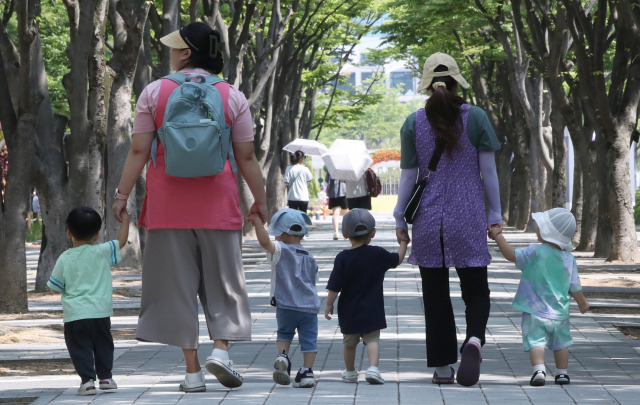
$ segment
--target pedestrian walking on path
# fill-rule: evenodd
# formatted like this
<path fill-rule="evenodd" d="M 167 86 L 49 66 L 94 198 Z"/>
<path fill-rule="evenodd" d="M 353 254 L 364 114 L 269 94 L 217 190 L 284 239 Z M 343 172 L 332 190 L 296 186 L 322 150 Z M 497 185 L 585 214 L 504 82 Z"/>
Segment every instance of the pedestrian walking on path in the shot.
<path fill-rule="evenodd" d="M 96 395 L 95 379 L 97 374 L 100 390 L 116 389 L 117 385 L 112 376 L 114 353 L 114 343 L 110 328 L 113 308 L 111 267 L 120 261 L 120 250 L 125 246 L 128 237 L 129 217 L 125 210 L 122 214 L 122 219 L 116 240 L 96 245 L 102 224 L 101 216 L 90 207 L 77 207 L 69 213 L 66 221 L 67 235 L 73 242 L 73 247 L 60 255 L 47 284 L 52 291 L 61 292 L 62 298 L 65 342 L 75 369 L 81 380 L 81 387 L 77 390 L 78 395 Z"/>
<path fill-rule="evenodd" d="M 283 385 L 290 385 L 291 361 L 289 355 L 291 343 L 297 331 L 303 356 L 303 366 L 299 370 L 292 384 L 294 388 L 310 388 L 315 386 L 315 379 L 312 368 L 317 354 L 318 321 L 317 316 L 320 306 L 316 285 L 318 266 L 314 258 L 308 250 L 301 246 L 302 239 L 309 234 L 306 225 L 311 225 L 311 221 L 306 213 L 292 209 L 282 209 L 273 216 L 267 233 L 258 216 L 254 214 L 246 218 L 254 225 L 259 243 L 268 253 L 271 266 L 271 305 L 276 307 L 277 331 L 277 347 L 278 355 L 274 364 L 273 378 L 276 383 Z M 275 236 L 276 242 L 271 241 L 269 234 Z"/>
<path fill-rule="evenodd" d="M 468 84 L 460 74 L 457 63 L 448 55 L 437 53 L 427 57 L 418 91 L 427 90 L 430 94 L 425 107 L 407 117 L 401 131 L 401 175 L 398 200 L 394 213 L 398 241 L 409 240 L 408 227 L 403 216 L 414 184 L 420 179 L 430 176 L 412 227 L 412 252 L 407 262 L 419 266 L 422 281 L 426 329 L 427 365 L 435 368 L 432 382 L 437 385 L 454 383 L 455 369 L 451 366 L 457 362 L 457 340 L 455 320 L 449 290 L 449 267 L 455 267 L 460 280 L 466 315 L 466 336 L 461 348 L 461 362 L 457 374 L 457 382 L 467 387 L 478 383 L 482 358 L 481 346 L 485 344 L 485 331 L 490 311 L 490 301 L 487 277 L 487 267 L 491 260 L 487 245 L 487 223 L 502 227 L 498 182 L 494 154 L 500 145 L 484 111 L 468 104 L 457 93 L 458 87 L 469 88 Z M 430 167 L 437 143 L 446 145 L 436 168 Z M 483 188 L 489 200 L 489 215 L 487 220 L 484 201 Z"/>
<path fill-rule="evenodd" d="M 309 197 L 308 182 L 312 181 L 313 177 L 309 169 L 303 164 L 306 156 L 303 152 L 299 150 L 290 155 L 290 160 L 291 164 L 286 169 L 283 178 L 284 183 L 287 188 L 287 193 L 288 207 L 306 213 L 308 209 Z"/>
<path fill-rule="evenodd" d="M 254 152 L 252 119 L 247 100 L 239 90 L 216 77 L 223 69 L 223 45 L 220 33 L 200 22 L 187 25 L 159 40 L 171 49 L 171 65 L 181 78 L 212 83 L 212 89 L 205 92 L 201 87 L 189 94 L 213 94 L 224 111 L 202 110 L 204 103 L 191 108 L 191 112 L 207 111 L 209 118 L 196 122 L 194 127 L 211 127 L 224 128 L 220 136 L 231 137 L 215 143 L 225 148 L 225 153 L 200 153 L 205 156 L 219 157 L 221 173 L 188 177 L 167 174 L 167 153 L 171 147 L 154 138 L 157 130 L 164 128 L 165 111 L 170 112 L 171 88 L 180 89 L 171 78 L 163 78 L 148 85 L 142 92 L 136 105 L 131 148 L 127 157 L 112 208 L 115 218 L 120 222 L 128 197 L 150 156 L 155 157 L 146 174 L 146 191 L 139 224 L 147 229 L 142 271 L 142 296 L 136 339 L 140 341 L 163 343 L 181 348 L 186 365 L 186 375 L 179 389 L 188 392 L 207 390 L 197 353 L 199 342 L 198 297 L 202 306 L 213 349 L 204 366 L 223 386 L 231 388 L 242 386 L 243 378 L 232 366 L 228 351 L 230 341 L 251 341 L 251 317 L 241 252 L 243 220 L 237 184 L 236 167 L 240 171 L 255 200 L 249 211 L 266 221 L 266 195 L 259 165 Z M 178 166 L 193 169 L 191 160 L 181 159 Z M 191 137 L 185 142 L 200 145 Z M 176 132 L 185 125 L 176 125 Z"/>
<path fill-rule="evenodd" d="M 509 261 L 515 263 L 517 268 L 523 271 L 517 292 L 512 305 L 516 309 L 522 311 L 522 335 L 524 350 L 529 352 L 533 373 L 530 382 L 531 386 L 544 386 L 546 377 L 545 358 L 545 346 L 553 351 L 556 366 L 554 383 L 562 385 L 571 383 L 567 370 L 569 355 L 568 347 L 573 344 L 570 333 L 569 306 L 572 296 L 576 301 L 582 314 L 589 310 L 589 304 L 582 292 L 576 260 L 570 252 L 573 248 L 571 241 L 576 229 L 576 222 L 571 212 L 563 208 L 555 208 L 548 211 L 533 213 L 532 216 L 537 225 L 536 234 L 540 244 L 534 244 L 524 248 L 514 249 L 506 240 L 497 226 L 492 226 L 488 236 L 495 240 L 503 256 Z"/>
<path fill-rule="evenodd" d="M 339 324 L 343 337 L 345 370 L 341 374 L 343 382 L 354 383 L 358 381 L 358 372 L 355 367 L 356 348 L 361 339 L 366 347 L 369 360 L 369 366 L 365 375 L 365 380 L 371 384 L 385 384 L 378 368 L 379 362 L 380 330 L 387 327 L 384 307 L 383 284 L 385 274 L 389 269 L 398 267 L 403 262 L 408 243 L 405 239 L 400 242 L 398 253 L 392 253 L 383 248 L 369 245 L 376 232 L 375 219 L 367 209 L 357 208 L 348 212 L 343 219 L 342 230 L 344 237 L 348 237 L 352 248 L 341 252 L 336 256 L 333 268 L 327 286 L 328 294 L 325 312 L 325 318 L 330 321 L 334 311 L 334 303 L 339 294 L 338 310 Z"/>

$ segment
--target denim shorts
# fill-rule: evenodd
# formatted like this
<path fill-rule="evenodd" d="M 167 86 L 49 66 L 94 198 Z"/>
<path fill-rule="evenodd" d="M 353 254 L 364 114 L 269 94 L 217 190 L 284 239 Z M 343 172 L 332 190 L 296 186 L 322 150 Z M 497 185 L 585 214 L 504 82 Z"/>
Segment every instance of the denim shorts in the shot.
<path fill-rule="evenodd" d="M 569 318 L 561 320 L 543 318 L 527 313 L 522 313 L 522 330 L 524 351 L 528 351 L 534 347 L 546 347 L 554 351 L 563 349 L 573 344 L 570 333 L 570 323 Z"/>
<path fill-rule="evenodd" d="M 317 314 L 281 308 L 276 308 L 276 316 L 278 328 L 277 333 L 277 340 L 286 341 L 292 341 L 297 329 L 300 344 L 302 352 L 317 352 L 318 320 Z"/>

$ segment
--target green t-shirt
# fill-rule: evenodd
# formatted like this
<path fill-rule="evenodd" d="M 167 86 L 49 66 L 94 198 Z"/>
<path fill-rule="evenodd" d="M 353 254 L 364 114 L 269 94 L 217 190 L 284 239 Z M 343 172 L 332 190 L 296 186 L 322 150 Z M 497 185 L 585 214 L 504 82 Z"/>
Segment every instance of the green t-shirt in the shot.
<path fill-rule="evenodd" d="M 476 106 L 470 106 L 467 124 L 466 133 L 472 145 L 479 151 L 488 152 L 495 151 L 500 149 L 500 144 L 494 131 L 484 110 Z M 416 135 L 415 133 L 416 111 L 407 117 L 401 129 L 401 169 L 408 169 L 418 167 L 418 157 L 416 147 Z"/>
<path fill-rule="evenodd" d="M 112 302 L 112 286 L 111 267 L 121 260 L 118 240 L 114 240 L 96 245 L 84 245 L 70 249 L 61 254 L 57 261 L 51 276 L 47 284 L 49 288 L 62 293 L 63 319 L 64 323 L 82 319 L 106 318 L 113 315 Z"/>

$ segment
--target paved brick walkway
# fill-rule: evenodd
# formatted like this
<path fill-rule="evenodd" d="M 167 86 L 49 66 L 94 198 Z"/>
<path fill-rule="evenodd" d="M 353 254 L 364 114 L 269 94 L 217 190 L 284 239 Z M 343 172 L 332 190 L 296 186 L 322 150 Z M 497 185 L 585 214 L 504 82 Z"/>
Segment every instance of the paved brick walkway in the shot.
<path fill-rule="evenodd" d="M 632 315 L 580 314 L 572 302 L 572 332 L 574 340 L 569 367 L 572 383 L 563 387 L 554 385 L 550 374 L 554 371 L 552 354 L 547 355 L 548 385 L 544 387 L 529 387 L 531 370 L 527 354 L 522 351 L 520 333 L 520 314 L 509 306 L 517 287 L 519 272 L 494 252 L 494 260 L 489 270 L 492 305 L 480 383 L 468 389 L 459 385 L 439 386 L 430 384 L 432 370 L 426 369 L 423 313 L 420 295 L 420 278 L 417 269 L 405 263 L 388 274 L 385 280 L 385 304 L 388 326 L 382 333 L 380 369 L 386 382 L 383 386 L 366 384 L 362 371 L 358 384 L 346 384 L 340 381 L 340 371 L 343 367 L 341 336 L 336 319 L 328 321 L 319 315 L 319 351 L 314 369 L 318 385 L 312 389 L 295 389 L 274 384 L 271 375 L 275 354 L 275 312 L 268 304 L 269 272 L 263 254 L 254 240 L 244 245 L 245 266 L 253 319 L 253 341 L 232 345 L 231 356 L 237 370 L 243 374 L 245 383 L 240 389 L 229 390 L 220 385 L 213 376 L 207 374 L 207 392 L 184 394 L 177 390 L 185 371 L 180 349 L 163 345 L 128 341 L 117 341 L 114 375 L 120 389 L 112 392 L 101 392 L 95 397 L 79 397 L 75 395 L 79 380 L 77 376 L 0 377 L 0 404 L 12 398 L 34 399 L 33 404 L 254 404 L 508 404 L 640 404 L 640 341 L 626 338 L 612 324 L 638 318 Z M 319 292 L 324 306 L 325 287 L 336 253 L 348 247 L 348 241 L 333 241 L 329 221 L 318 221 L 313 227 L 311 236 L 302 243 L 314 253 L 320 268 Z M 68 358 L 64 343 L 0 345 L 0 361 L 24 358 Z M 374 242 L 391 250 L 397 249 L 391 216 L 378 214 L 378 231 Z M 464 336 L 464 313 L 458 284 L 451 285 L 460 339 Z M 201 348 L 199 352 L 202 364 L 211 350 L 204 322 L 201 317 Z M 113 329 L 135 328 L 137 317 L 113 317 Z M 508 239 L 524 244 L 533 243 L 536 235 L 510 232 Z M 360 345 L 356 365 L 363 371 L 367 368 L 366 353 Z M 58 322 L 62 320 L 5 321 L 0 324 L 30 324 Z M 301 366 L 299 347 L 295 343 L 292 347 L 293 368 Z M 56 303 L 30 308 L 41 310 L 56 308 Z M 140 300 L 133 299 L 121 305 L 135 307 Z"/>

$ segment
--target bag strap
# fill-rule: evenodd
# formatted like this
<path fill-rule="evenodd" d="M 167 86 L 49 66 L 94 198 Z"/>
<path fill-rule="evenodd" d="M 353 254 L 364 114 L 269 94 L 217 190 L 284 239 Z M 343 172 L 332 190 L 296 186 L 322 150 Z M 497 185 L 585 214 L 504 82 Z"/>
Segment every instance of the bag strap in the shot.
<path fill-rule="evenodd" d="M 431 158 L 429 162 L 426 175 L 424 179 L 428 180 L 431 174 L 436 171 L 436 168 L 438 164 L 444 150 L 446 146 L 445 142 L 438 137 L 436 140 L 436 146 L 434 150 Z"/>

